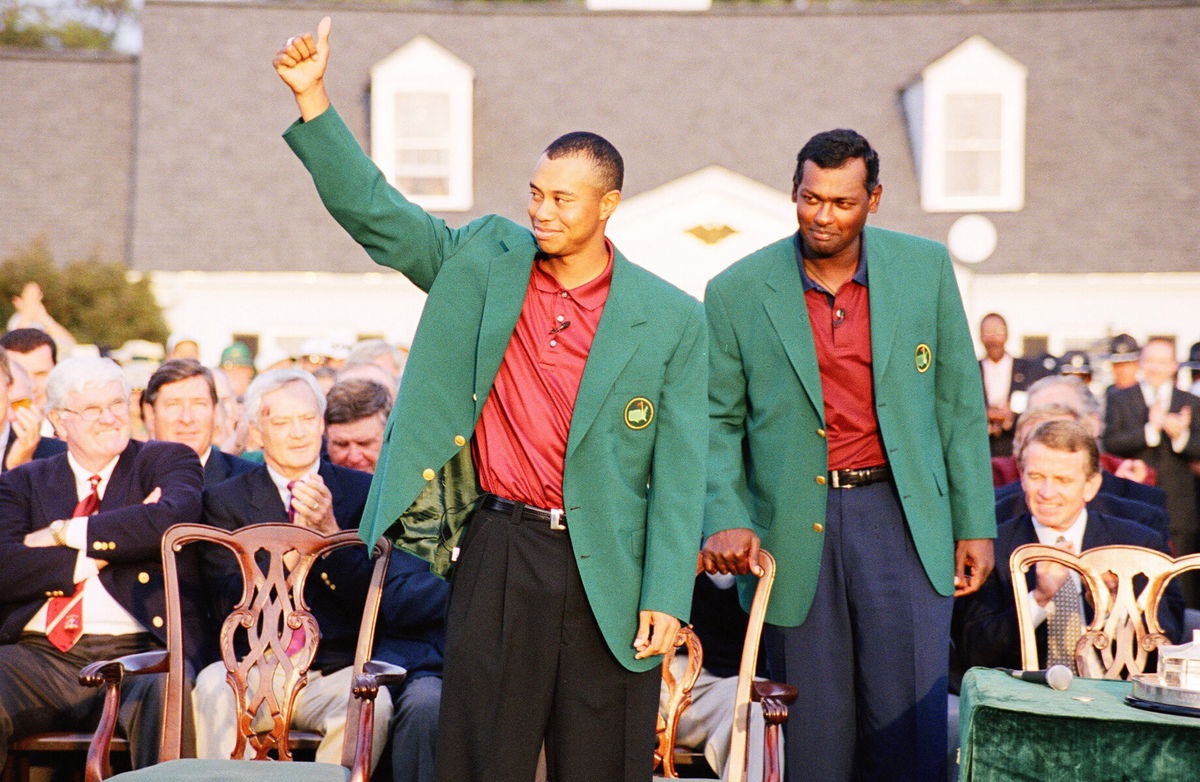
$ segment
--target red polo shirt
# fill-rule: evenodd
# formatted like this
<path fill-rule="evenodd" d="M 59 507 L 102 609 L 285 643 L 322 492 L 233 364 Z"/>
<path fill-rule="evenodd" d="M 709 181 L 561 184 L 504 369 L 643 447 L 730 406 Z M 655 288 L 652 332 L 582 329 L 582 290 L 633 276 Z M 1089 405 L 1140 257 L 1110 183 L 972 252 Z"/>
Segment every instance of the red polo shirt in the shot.
<path fill-rule="evenodd" d="M 593 280 L 568 291 L 535 260 L 519 318 L 475 430 L 473 450 L 482 489 L 511 500 L 542 508 L 562 508 L 565 453 L 574 404 L 592 342 L 609 292 L 612 272 L 612 244 L 607 242 L 609 257 L 605 271 Z"/>
<path fill-rule="evenodd" d="M 825 415 L 829 470 L 835 470 L 876 466 L 886 462 L 874 406 L 866 245 L 864 241 L 858 267 L 853 278 L 841 287 L 834 296 L 809 277 L 805 271 L 797 237 L 797 259 L 805 292 L 805 298 L 819 366 Z"/>

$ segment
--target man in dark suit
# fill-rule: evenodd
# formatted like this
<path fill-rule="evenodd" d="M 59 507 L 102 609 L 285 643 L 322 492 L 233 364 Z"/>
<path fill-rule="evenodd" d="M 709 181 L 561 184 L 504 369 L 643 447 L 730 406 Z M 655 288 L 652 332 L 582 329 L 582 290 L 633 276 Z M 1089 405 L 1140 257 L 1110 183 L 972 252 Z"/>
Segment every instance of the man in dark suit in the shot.
<path fill-rule="evenodd" d="M 1038 542 L 1078 552 L 1100 546 L 1117 544 L 1136 545 L 1168 553 L 1162 536 L 1135 522 L 1092 511 L 1087 503 L 1095 497 L 1100 485 L 1098 450 L 1093 436 L 1081 425 L 1073 421 L 1055 420 L 1038 425 L 1022 453 L 1023 487 L 1029 511 L 999 525 L 996 543 L 997 562 L 1001 563 L 978 593 L 955 600 L 954 640 L 959 673 L 972 666 L 1021 668 L 1018 625 L 1008 558 L 1019 545 Z M 1060 589 L 1080 589 L 1069 570 L 1053 563 L 1037 563 L 1029 574 L 1033 620 L 1036 625 L 1041 665 L 1048 665 L 1046 616 Z M 1178 586 L 1170 587 L 1158 614 L 1165 633 L 1175 641 L 1181 636 L 1183 624 L 1183 598 Z M 1067 638 L 1064 647 L 1073 651 L 1074 639 Z"/>
<path fill-rule="evenodd" d="M 1152 339 L 1143 347 L 1139 358 L 1142 380 L 1139 385 L 1113 392 L 1109 399 L 1103 441 L 1107 450 L 1121 456 L 1140 458 L 1157 470 L 1158 484 L 1167 494 L 1167 509 L 1171 519 L 1171 534 L 1175 555 L 1180 556 L 1198 551 L 1200 527 L 1194 476 L 1188 463 L 1200 459 L 1200 398 L 1175 387 L 1178 367 L 1173 344 L 1165 340 Z M 1195 577 L 1185 577 L 1184 586 L 1190 607 L 1200 605 L 1200 591 L 1195 587 Z"/>
<path fill-rule="evenodd" d="M 325 399 L 311 374 L 295 368 L 263 372 L 248 388 L 245 401 L 250 424 L 262 436 L 264 464 L 210 488 L 204 494 L 205 523 L 231 530 L 254 524 L 289 521 L 329 534 L 358 526 L 369 489 L 370 475 L 320 460 Z M 321 641 L 307 685 L 301 692 L 294 714 L 294 726 L 324 734 L 316 758 L 325 762 L 339 763 L 355 645 L 372 564 L 364 548 L 338 552 L 324 560 L 306 588 L 306 598 L 321 628 Z M 414 669 L 414 682 L 441 671 L 441 624 L 446 588 L 418 559 L 398 551 L 394 556 L 386 588 L 376 657 Z M 228 757 L 234 738 L 231 694 L 224 680 L 224 666 L 218 662 L 207 667 L 198 677 L 195 694 L 199 757 Z M 217 550 L 208 555 L 207 577 L 218 617 L 222 620 L 240 597 L 242 585 L 227 551 Z M 438 694 L 426 683 L 407 686 L 398 694 L 409 711 L 419 710 L 415 723 L 430 729 L 436 724 Z M 381 692 L 376 708 L 373 763 L 385 748 L 392 705 L 390 695 Z M 397 753 L 417 752 L 408 742 L 421 743 L 406 732 L 398 742 Z M 424 744 L 432 747 L 432 735 L 426 735 Z M 410 691 L 412 703 L 405 703 L 405 693 Z"/>
<path fill-rule="evenodd" d="M 49 376 L 47 391 L 50 420 L 66 442 L 68 453 L 30 462 L 0 476 L 0 682 L 0 764 L 9 738 L 38 731 L 81 728 L 99 707 L 103 692 L 78 685 L 78 669 L 92 661 L 161 647 L 165 642 L 165 603 L 159 544 L 163 532 L 174 523 L 200 520 L 202 472 L 193 451 L 174 443 L 140 443 L 130 439 L 129 390 L 119 366 L 107 359 L 75 358 L 62 362 Z M 161 709 L 161 677 L 133 677 L 121 703 L 120 726 L 130 739 L 135 766 L 149 765 L 157 760 Z M 202 648 L 194 624 L 184 624 L 190 650 Z M 187 613 L 196 608 L 185 594 Z"/>
<path fill-rule="evenodd" d="M 999 313 L 989 313 L 982 318 L 979 329 L 979 337 L 986 353 L 979 362 L 984 385 L 991 456 L 1006 456 L 1011 454 L 1015 418 L 1024 408 L 1023 392 L 1036 380 L 1045 374 L 1038 362 L 1013 356 L 1006 351 L 1008 332 L 1006 320 Z"/>
<path fill-rule="evenodd" d="M 153 439 L 181 443 L 193 449 L 204 467 L 204 483 L 207 488 L 256 467 L 253 462 L 220 451 L 213 443 L 216 428 L 217 390 L 211 370 L 192 359 L 174 359 L 165 362 L 150 376 L 141 399 L 144 421 Z"/>
<path fill-rule="evenodd" d="M 0 408 L 3 412 L 5 424 L 0 439 L 3 444 L 3 458 L 0 464 L 0 472 L 13 468 L 34 459 L 46 458 L 66 451 L 66 445 L 62 440 L 41 436 L 40 428 L 43 417 L 41 412 L 32 406 L 32 388 L 26 371 L 18 364 L 9 361 L 7 351 L 0 347 Z"/>

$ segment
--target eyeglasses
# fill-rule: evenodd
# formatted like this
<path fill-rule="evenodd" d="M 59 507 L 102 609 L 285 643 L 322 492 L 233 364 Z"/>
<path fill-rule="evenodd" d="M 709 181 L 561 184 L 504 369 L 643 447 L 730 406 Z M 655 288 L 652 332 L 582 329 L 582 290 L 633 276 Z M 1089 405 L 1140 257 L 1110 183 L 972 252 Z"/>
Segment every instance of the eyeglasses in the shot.
<path fill-rule="evenodd" d="M 74 410 L 61 407 L 61 411 L 77 415 L 86 422 L 96 422 L 106 410 L 116 417 L 121 418 L 129 415 L 129 401 L 123 399 L 111 402 L 106 405 L 90 405 L 79 410 Z"/>

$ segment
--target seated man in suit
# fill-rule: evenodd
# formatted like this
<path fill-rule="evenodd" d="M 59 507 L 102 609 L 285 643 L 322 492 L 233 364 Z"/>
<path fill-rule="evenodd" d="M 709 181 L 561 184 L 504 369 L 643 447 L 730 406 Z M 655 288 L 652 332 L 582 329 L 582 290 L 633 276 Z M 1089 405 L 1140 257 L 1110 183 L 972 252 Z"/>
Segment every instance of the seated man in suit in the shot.
<path fill-rule="evenodd" d="M 48 730 L 87 729 L 103 698 L 103 691 L 78 684 L 79 668 L 93 661 L 159 648 L 165 643 L 165 602 L 159 544 L 163 532 L 175 522 L 196 522 L 200 518 L 202 474 L 195 453 L 177 443 L 137 442 L 130 439 L 129 391 L 119 366 L 106 358 L 71 358 L 53 369 L 47 384 L 49 418 L 66 443 L 67 453 L 27 463 L 0 476 L 0 677 L 0 766 L 10 737 Z M 161 711 L 161 676 L 129 678 L 118 723 L 130 741 L 135 766 L 149 765 L 157 761 Z"/>
<path fill-rule="evenodd" d="M 4 456 L 0 471 L 8 470 L 32 460 L 66 452 L 66 443 L 55 438 L 43 437 L 40 432 L 43 414 L 32 406 L 32 386 L 27 372 L 17 362 L 10 362 L 6 351 L 0 347 L 0 408 L 4 417 L 4 429 L 0 435 Z"/>
<path fill-rule="evenodd" d="M 262 439 L 264 464 L 206 490 L 204 503 L 205 522 L 231 530 L 258 523 L 297 523 L 326 534 L 357 528 L 370 484 L 369 474 L 340 467 L 320 459 L 325 399 L 311 374 L 294 368 L 263 372 L 249 387 L 244 401 L 250 425 Z M 292 726 L 324 735 L 317 752 L 318 761 L 339 763 L 355 646 L 371 564 L 364 549 L 350 549 L 327 558 L 307 584 L 306 599 L 321 627 L 321 640 L 306 687 L 299 693 Z M 414 667 L 414 680 L 440 669 L 441 632 L 440 621 L 446 590 L 423 564 L 395 555 L 382 608 L 383 625 L 379 628 L 376 658 Z M 234 745 L 232 698 L 222 663 L 214 663 L 199 674 L 194 695 L 197 723 L 197 750 L 199 757 L 228 757 Z M 240 596 L 241 584 L 227 551 L 211 551 L 207 576 L 217 615 L 223 619 Z M 378 761 L 386 742 L 393 701 L 382 691 L 376 703 L 373 763 Z M 415 696 L 429 694 L 425 685 L 410 688 Z M 427 710 L 431 699 L 422 698 Z"/>
<path fill-rule="evenodd" d="M 196 452 L 204 468 L 204 483 L 206 487 L 253 469 L 254 463 L 220 451 L 213 443 L 216 431 L 217 391 L 211 370 L 192 359 L 174 359 L 165 362 L 150 376 L 141 399 L 144 421 L 152 439 L 185 444 Z"/>
<path fill-rule="evenodd" d="M 1110 491 L 1110 484 L 1120 480 L 1103 469 L 1100 489 L 1093 499 L 1087 503 L 1089 510 L 1137 522 L 1156 531 L 1169 543 L 1170 521 L 1165 509 L 1161 506 L 1147 503 Z M 1088 426 L 1077 411 L 1059 404 L 1052 404 L 1027 410 L 1019 417 L 1014 444 L 1018 454 L 1024 446 L 1031 432 L 1044 422 L 1058 420 L 1073 421 Z M 1029 511 L 1020 480 L 995 490 L 997 523 L 1001 522 Z"/>
<path fill-rule="evenodd" d="M 1105 429 L 1099 400 L 1077 376 L 1057 375 L 1044 378 L 1036 382 L 1028 392 L 1027 411 L 1053 405 L 1062 406 L 1074 411 L 1077 419 L 1099 441 Z M 1154 484 L 1157 477 L 1156 472 L 1139 459 L 1125 459 L 1101 451 L 1100 462 L 1104 477 L 1102 491 L 1166 508 L 1166 496 L 1164 491 Z M 999 492 L 1018 490 L 1020 475 L 1016 460 L 1019 437 L 1014 439 L 1014 449 L 1012 457 L 992 459 L 994 485 Z"/>
<path fill-rule="evenodd" d="M 385 426 L 394 400 L 386 385 L 368 379 L 352 378 L 338 381 L 327 393 L 327 406 L 325 414 L 327 443 L 329 459 L 338 465 L 373 473 L 382 447 Z M 383 371 L 376 364 L 360 365 Z"/>
<path fill-rule="evenodd" d="M 1049 421 L 1035 428 L 1021 454 L 1022 483 L 1030 512 L 999 524 L 995 546 L 997 566 L 979 592 L 955 600 L 953 634 L 959 664 L 963 671 L 972 666 L 1021 668 L 1019 632 L 1008 557 L 1021 544 L 1038 542 L 1078 552 L 1103 545 L 1122 544 L 1141 546 L 1167 552 L 1162 536 L 1133 522 L 1087 510 L 1086 504 L 1100 488 L 1099 454 L 1095 439 L 1082 425 L 1071 421 Z M 1042 561 L 1028 575 L 1032 589 L 1030 609 L 1036 626 L 1040 665 L 1073 664 L 1074 645 L 1088 619 L 1077 576 L 1062 566 Z M 1183 599 L 1177 584 L 1170 585 L 1158 615 L 1165 633 L 1175 641 L 1182 633 Z M 1049 632 L 1047 616 L 1059 614 L 1068 630 Z"/>

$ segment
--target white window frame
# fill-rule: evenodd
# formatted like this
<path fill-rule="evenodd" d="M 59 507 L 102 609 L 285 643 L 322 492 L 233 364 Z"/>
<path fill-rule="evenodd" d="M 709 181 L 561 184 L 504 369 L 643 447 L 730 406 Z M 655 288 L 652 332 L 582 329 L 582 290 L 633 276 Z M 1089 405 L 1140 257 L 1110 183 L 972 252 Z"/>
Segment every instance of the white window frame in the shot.
<path fill-rule="evenodd" d="M 924 69 L 919 80 L 905 90 L 902 96 L 919 173 L 922 208 L 929 212 L 1019 211 L 1024 207 L 1025 184 L 1026 67 L 1003 52 L 980 35 L 969 38 L 950 52 Z M 953 194 L 947 188 L 947 159 L 952 143 L 947 137 L 948 105 L 954 97 L 970 95 L 1000 97 L 1000 111 L 995 148 L 1000 156 L 1000 185 L 997 193 Z"/>
<path fill-rule="evenodd" d="M 442 195 L 404 195 L 429 211 L 469 211 L 473 206 L 473 94 L 474 72 L 470 66 L 426 36 L 418 35 L 374 66 L 371 71 L 371 156 L 390 183 L 397 183 L 396 157 L 397 145 L 396 96 L 401 93 L 434 93 L 447 95 L 449 104 L 447 160 L 448 193 Z"/>

